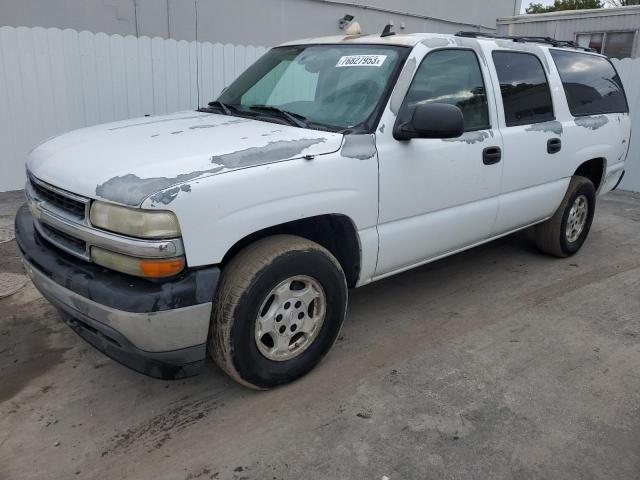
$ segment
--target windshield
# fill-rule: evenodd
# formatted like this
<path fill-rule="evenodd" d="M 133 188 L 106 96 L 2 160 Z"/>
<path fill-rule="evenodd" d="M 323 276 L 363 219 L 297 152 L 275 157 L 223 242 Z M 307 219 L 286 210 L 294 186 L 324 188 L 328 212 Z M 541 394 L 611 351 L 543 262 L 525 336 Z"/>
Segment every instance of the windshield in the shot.
<path fill-rule="evenodd" d="M 216 100 L 238 113 L 257 112 L 261 115 L 278 116 L 282 119 L 288 115 L 303 120 L 308 127 L 321 126 L 338 130 L 346 129 L 369 128 L 368 122 L 374 117 L 386 95 L 390 80 L 397 71 L 406 52 L 404 47 L 361 45 L 311 45 L 274 48 L 269 51 L 242 74 Z"/>

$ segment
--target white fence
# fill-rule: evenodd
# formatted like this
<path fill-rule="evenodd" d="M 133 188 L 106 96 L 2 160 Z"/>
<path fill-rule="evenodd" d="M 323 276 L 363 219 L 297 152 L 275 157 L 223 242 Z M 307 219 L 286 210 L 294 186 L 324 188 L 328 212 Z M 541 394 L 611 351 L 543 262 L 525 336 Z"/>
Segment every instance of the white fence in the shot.
<path fill-rule="evenodd" d="M 83 31 L 17 27 L 0 27 L 0 191 L 20 189 L 24 186 L 24 158 L 33 147 L 51 136 L 80 127 L 150 114 L 159 114 L 186 109 L 193 109 L 215 98 L 221 90 L 267 50 L 263 47 L 215 44 L 168 39 L 112 35 Z"/>
<path fill-rule="evenodd" d="M 68 130 L 105 122 L 152 114 L 159 114 L 186 109 L 193 109 L 215 98 L 223 88 L 267 50 L 263 47 L 214 44 L 206 42 L 191 42 L 168 39 L 112 35 L 83 31 L 18 27 L 0 27 L 0 191 L 20 189 L 24 186 L 24 160 L 31 149 L 45 139 Z M 625 85 L 632 112 L 640 112 L 640 59 L 614 61 Z M 634 130 L 623 188 L 640 192 L 640 120 Z"/>
<path fill-rule="evenodd" d="M 631 59 L 612 60 L 623 82 L 631 112 L 632 122 L 632 137 L 630 143 L 630 148 L 625 167 L 625 176 L 620 186 L 621 190 L 622 189 L 640 192 L 640 58 Z"/>

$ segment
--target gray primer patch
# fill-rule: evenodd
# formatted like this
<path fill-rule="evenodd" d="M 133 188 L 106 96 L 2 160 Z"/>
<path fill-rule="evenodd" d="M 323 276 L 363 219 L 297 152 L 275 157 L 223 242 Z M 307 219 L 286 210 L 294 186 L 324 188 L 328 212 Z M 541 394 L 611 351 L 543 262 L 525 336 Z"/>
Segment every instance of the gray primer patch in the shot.
<path fill-rule="evenodd" d="M 390 105 L 391 111 L 397 116 L 407 91 L 408 90 L 416 68 L 416 58 L 411 58 L 406 63 L 397 81 L 391 98 Z"/>
<path fill-rule="evenodd" d="M 199 129 L 215 128 L 217 127 L 247 122 L 251 120 L 248 119 L 238 118 L 231 120 L 225 121 L 218 123 L 205 124 L 195 125 L 188 127 L 190 130 Z"/>
<path fill-rule="evenodd" d="M 157 193 L 151 196 L 150 198 L 153 203 L 161 203 L 167 205 L 173 201 L 178 195 L 181 191 L 186 192 L 191 192 L 191 186 L 188 184 L 182 184 L 184 185 L 174 187 Z"/>
<path fill-rule="evenodd" d="M 223 169 L 222 165 L 208 170 L 198 171 L 179 175 L 175 177 L 156 177 L 143 179 L 134 174 L 130 174 L 114 177 L 96 187 L 96 195 L 102 198 L 126 205 L 137 206 L 148 196 L 176 184 L 191 180 L 202 175 L 207 174 L 215 173 Z M 174 194 L 172 201 L 179 192 Z"/>
<path fill-rule="evenodd" d="M 558 135 L 562 135 L 563 131 L 563 127 L 561 122 L 557 121 L 549 121 L 541 123 L 534 124 L 525 129 L 525 131 L 534 131 L 543 132 L 554 133 Z"/>
<path fill-rule="evenodd" d="M 102 198 L 126 205 L 136 206 L 142 203 L 146 197 L 153 195 L 152 201 L 167 204 L 174 200 L 181 191 L 189 192 L 191 187 L 187 185 L 164 192 L 162 190 L 204 175 L 216 173 L 227 168 L 238 168 L 259 165 L 288 159 L 298 154 L 307 148 L 315 144 L 326 142 L 326 138 L 315 138 L 272 142 L 263 147 L 253 147 L 224 155 L 211 157 L 212 168 L 178 175 L 174 177 L 156 177 L 144 179 L 132 174 L 114 177 L 96 187 L 96 195 Z"/>
<path fill-rule="evenodd" d="M 421 43 L 430 48 L 432 48 L 445 47 L 450 45 L 450 42 L 448 38 L 440 37 L 436 37 L 434 38 L 429 38 L 422 41 Z"/>
<path fill-rule="evenodd" d="M 203 114 L 185 117 L 171 118 L 153 120 L 146 122 L 142 122 L 123 126 L 115 127 L 108 129 L 111 131 L 129 128 L 140 126 L 153 124 L 173 121 L 200 118 L 206 116 L 207 114 Z"/>
<path fill-rule="evenodd" d="M 386 127 L 387 126 L 383 123 L 379 128 L 380 133 L 384 133 L 384 131 Z"/>
<path fill-rule="evenodd" d="M 345 136 L 343 145 L 341 149 L 341 155 L 344 157 L 353 158 L 361 160 L 367 160 L 375 156 L 377 151 L 375 143 L 375 138 L 373 134 L 363 134 L 361 135 L 347 135 Z"/>
<path fill-rule="evenodd" d="M 304 150 L 315 144 L 326 142 L 325 138 L 285 140 L 270 142 L 265 146 L 259 147 L 253 147 L 226 154 L 211 157 L 211 162 L 227 168 L 238 168 L 259 165 L 289 159 L 299 154 Z"/>
<path fill-rule="evenodd" d="M 488 139 L 490 135 L 488 131 L 474 131 L 472 132 L 466 132 L 461 136 L 457 138 L 443 139 L 443 141 L 448 142 L 464 142 L 468 144 L 474 144 L 479 142 L 483 142 Z"/>
<path fill-rule="evenodd" d="M 596 130 L 607 124 L 609 122 L 608 118 L 604 115 L 599 115 L 597 116 L 592 116 L 578 117 L 574 119 L 576 125 L 592 130 Z"/>

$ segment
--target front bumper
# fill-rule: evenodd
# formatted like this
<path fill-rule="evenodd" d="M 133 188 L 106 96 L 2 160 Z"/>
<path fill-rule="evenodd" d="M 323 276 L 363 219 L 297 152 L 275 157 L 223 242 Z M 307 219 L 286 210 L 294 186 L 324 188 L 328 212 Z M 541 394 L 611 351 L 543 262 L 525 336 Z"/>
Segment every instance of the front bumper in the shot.
<path fill-rule="evenodd" d="M 25 267 L 34 284 L 44 297 L 60 310 L 64 321 L 86 341 L 113 359 L 137 371 L 156 378 L 175 379 L 197 374 L 204 363 L 213 296 L 217 286 L 220 272 L 218 268 L 189 269 L 176 277 L 161 281 L 153 281 L 129 276 L 108 270 L 70 255 L 52 246 L 36 232 L 30 210 L 24 205 L 16 216 L 16 239 L 23 256 Z"/>

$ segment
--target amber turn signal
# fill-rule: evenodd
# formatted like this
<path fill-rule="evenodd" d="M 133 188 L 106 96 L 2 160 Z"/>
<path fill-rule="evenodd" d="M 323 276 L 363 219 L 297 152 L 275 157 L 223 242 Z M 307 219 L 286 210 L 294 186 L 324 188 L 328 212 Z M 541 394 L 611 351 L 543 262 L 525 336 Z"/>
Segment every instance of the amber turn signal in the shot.
<path fill-rule="evenodd" d="M 140 269 L 145 277 L 150 277 L 157 278 L 173 276 L 180 272 L 184 269 L 185 263 L 183 258 L 173 258 L 175 259 L 153 260 L 140 260 Z"/>
<path fill-rule="evenodd" d="M 181 272 L 185 267 L 185 261 L 184 257 L 178 257 L 166 259 L 145 259 L 124 255 L 97 247 L 92 247 L 91 252 L 91 257 L 93 262 L 107 268 L 124 273 L 140 277 L 155 278 L 161 278 L 175 275 Z"/>

